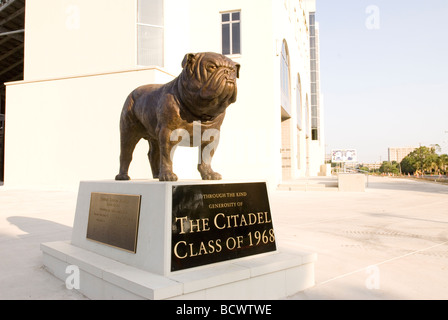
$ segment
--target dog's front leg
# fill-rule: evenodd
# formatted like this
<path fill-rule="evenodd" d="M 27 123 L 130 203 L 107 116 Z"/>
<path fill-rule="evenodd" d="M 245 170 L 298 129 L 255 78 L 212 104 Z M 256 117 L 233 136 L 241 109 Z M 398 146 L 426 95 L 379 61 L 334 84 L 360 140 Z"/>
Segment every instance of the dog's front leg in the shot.
<path fill-rule="evenodd" d="M 173 148 L 176 144 L 176 141 L 172 141 L 170 139 L 172 131 L 167 128 L 162 128 L 159 132 L 159 139 L 160 161 L 160 166 L 159 181 L 177 181 L 178 179 L 177 175 L 173 171 L 172 161 L 171 156 L 171 152 Z"/>
<path fill-rule="evenodd" d="M 198 170 L 200 173 L 203 180 L 222 180 L 222 175 L 212 170 L 211 164 L 212 158 L 217 147 L 219 142 L 219 130 L 214 129 L 210 129 L 205 131 L 203 135 L 203 140 L 200 147 L 200 152 L 199 156 L 200 158 L 200 162 L 198 165 Z"/>

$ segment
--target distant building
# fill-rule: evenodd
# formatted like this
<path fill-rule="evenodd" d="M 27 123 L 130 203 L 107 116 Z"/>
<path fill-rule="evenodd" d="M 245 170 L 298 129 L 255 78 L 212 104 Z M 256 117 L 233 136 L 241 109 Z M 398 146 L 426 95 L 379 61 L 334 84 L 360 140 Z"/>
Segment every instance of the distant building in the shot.
<path fill-rule="evenodd" d="M 379 170 L 380 166 L 381 168 L 382 162 L 376 162 L 374 163 L 362 163 L 361 166 L 364 167 L 368 168 L 369 170 L 370 171 L 375 170 Z"/>
<path fill-rule="evenodd" d="M 415 147 L 400 147 L 396 148 L 388 148 L 388 158 L 389 162 L 395 161 L 399 163 L 408 155 L 416 149 L 418 149 Z"/>

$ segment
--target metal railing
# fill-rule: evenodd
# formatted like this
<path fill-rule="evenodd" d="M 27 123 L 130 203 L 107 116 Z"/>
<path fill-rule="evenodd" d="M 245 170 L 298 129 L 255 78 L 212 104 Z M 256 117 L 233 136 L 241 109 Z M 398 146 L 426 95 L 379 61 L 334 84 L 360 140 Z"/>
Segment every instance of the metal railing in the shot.
<path fill-rule="evenodd" d="M 448 183 L 448 175 L 444 175 L 438 174 L 440 175 L 416 175 L 412 176 L 412 178 L 417 179 L 426 180 L 436 182 Z"/>

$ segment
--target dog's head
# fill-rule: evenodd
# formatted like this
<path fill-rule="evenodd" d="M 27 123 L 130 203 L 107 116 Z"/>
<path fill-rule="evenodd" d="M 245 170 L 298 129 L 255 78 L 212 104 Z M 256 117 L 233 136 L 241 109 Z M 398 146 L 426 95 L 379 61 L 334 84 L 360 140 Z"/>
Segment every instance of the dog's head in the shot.
<path fill-rule="evenodd" d="M 240 65 L 223 55 L 216 53 L 207 52 L 194 54 L 190 53 L 185 56 L 182 63 L 183 70 L 181 74 L 181 99 L 187 106 L 190 112 L 199 119 L 205 121 L 212 120 L 225 111 L 228 106 L 236 101 L 237 95 L 237 87 L 236 80 L 239 76 Z"/>

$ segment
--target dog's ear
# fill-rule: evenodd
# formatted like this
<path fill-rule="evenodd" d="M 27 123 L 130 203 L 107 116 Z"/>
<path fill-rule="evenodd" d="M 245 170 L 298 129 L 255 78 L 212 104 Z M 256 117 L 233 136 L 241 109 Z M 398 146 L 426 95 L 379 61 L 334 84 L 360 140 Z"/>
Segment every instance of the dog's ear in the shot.
<path fill-rule="evenodd" d="M 195 55 L 196 54 L 191 53 L 187 53 L 189 54 L 186 54 L 182 62 L 182 66 L 183 70 L 187 65 L 189 65 L 194 61 Z"/>
<path fill-rule="evenodd" d="M 236 74 L 237 78 L 239 78 L 240 68 L 242 66 L 238 63 L 235 64 L 236 70 Z"/>

